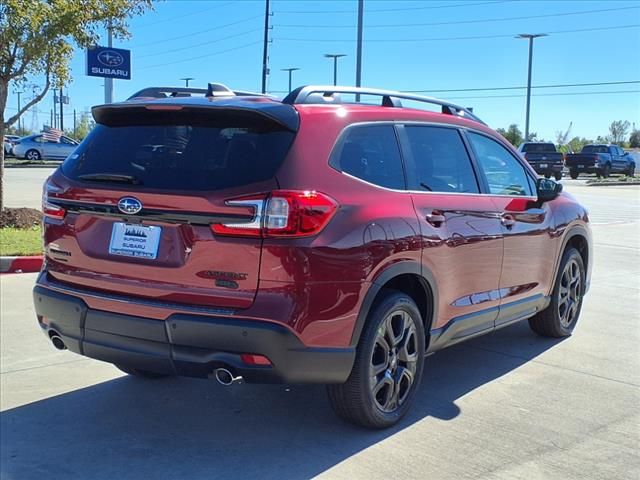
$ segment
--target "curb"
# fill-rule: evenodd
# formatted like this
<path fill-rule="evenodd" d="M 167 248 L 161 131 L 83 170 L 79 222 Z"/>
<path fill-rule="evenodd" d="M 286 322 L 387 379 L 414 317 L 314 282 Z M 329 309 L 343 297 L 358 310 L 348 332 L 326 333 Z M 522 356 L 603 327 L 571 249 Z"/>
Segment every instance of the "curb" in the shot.
<path fill-rule="evenodd" d="M 43 260 L 43 255 L 37 256 L 17 256 L 13 257 L 5 256 L 0 257 L 0 273 L 30 273 L 39 272 L 42 266 Z"/>
<path fill-rule="evenodd" d="M 586 186 L 635 186 L 640 185 L 640 181 L 620 182 L 599 182 L 589 183 L 587 180 Z"/>

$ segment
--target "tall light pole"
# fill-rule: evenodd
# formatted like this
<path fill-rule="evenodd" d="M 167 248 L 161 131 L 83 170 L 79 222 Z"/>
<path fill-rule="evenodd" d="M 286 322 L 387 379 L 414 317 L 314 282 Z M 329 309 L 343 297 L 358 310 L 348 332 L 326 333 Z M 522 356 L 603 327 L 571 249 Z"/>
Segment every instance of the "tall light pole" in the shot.
<path fill-rule="evenodd" d="M 189 87 L 189 81 L 196 79 L 193 77 L 184 77 L 179 79 L 185 81 L 185 87 Z"/>
<path fill-rule="evenodd" d="M 525 134 L 525 141 L 529 140 L 530 109 L 531 89 L 532 69 L 533 47 L 533 39 L 549 35 L 542 33 L 540 34 L 520 34 L 514 38 L 529 39 L 528 75 L 526 107 Z"/>
<path fill-rule="evenodd" d="M 338 58 L 344 57 L 347 55 L 345 54 L 325 54 L 324 57 L 327 58 L 333 58 L 334 68 L 333 81 L 333 85 L 337 85 L 337 62 Z"/>
<path fill-rule="evenodd" d="M 295 71 L 300 70 L 300 68 L 294 67 L 290 68 L 284 68 L 280 70 L 288 72 L 288 91 L 291 92 L 292 90 L 292 72 Z"/>
<path fill-rule="evenodd" d="M 361 87 L 362 59 L 363 26 L 364 0 L 358 0 L 358 12 L 357 35 L 357 41 L 356 64 L 356 87 Z M 356 102 L 360 102 L 360 94 L 356 94 Z"/>

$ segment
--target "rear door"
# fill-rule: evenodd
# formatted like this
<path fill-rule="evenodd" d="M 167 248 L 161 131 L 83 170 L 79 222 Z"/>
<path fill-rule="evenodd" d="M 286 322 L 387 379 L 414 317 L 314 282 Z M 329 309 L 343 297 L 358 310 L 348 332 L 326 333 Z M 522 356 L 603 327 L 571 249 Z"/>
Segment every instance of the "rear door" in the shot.
<path fill-rule="evenodd" d="M 407 124 L 399 128 L 414 205 L 421 229 L 423 252 L 422 260 L 424 265 L 431 269 L 436 279 L 438 291 L 438 319 L 433 328 L 449 329 L 446 341 L 454 341 L 492 329 L 498 312 L 499 300 L 497 293 L 503 252 L 503 242 L 500 222 L 495 213 L 495 207 L 490 197 L 482 194 L 468 151 L 458 129 L 445 126 Z M 430 247 L 444 244 L 447 248 L 443 250 Z"/>
<path fill-rule="evenodd" d="M 557 245 L 552 236 L 552 218 L 549 203 L 539 205 L 536 200 L 534 179 L 529 175 L 520 161 L 504 146 L 489 136 L 474 132 L 467 132 L 466 135 L 472 148 L 500 220 L 504 242 L 504 253 L 499 285 L 499 292 L 501 300 L 500 314 L 496 321 L 496 326 L 514 320 L 528 311 L 534 311 L 547 293 L 551 283 Z"/>
<path fill-rule="evenodd" d="M 57 280 L 86 288 L 163 301 L 236 308 L 251 306 L 257 289 L 262 241 L 259 236 L 239 238 L 212 233 L 212 225 L 246 226 L 260 220 L 260 201 L 247 199 L 232 205 L 230 199 L 255 194 L 257 198 L 276 188 L 275 172 L 282 162 L 296 134 L 273 119 L 251 111 L 227 109 L 181 110 L 146 109 L 142 107 L 120 108 L 98 125 L 54 175 L 47 186 L 47 203 L 67 211 L 63 221 L 47 218 L 45 238 L 49 274 Z"/>

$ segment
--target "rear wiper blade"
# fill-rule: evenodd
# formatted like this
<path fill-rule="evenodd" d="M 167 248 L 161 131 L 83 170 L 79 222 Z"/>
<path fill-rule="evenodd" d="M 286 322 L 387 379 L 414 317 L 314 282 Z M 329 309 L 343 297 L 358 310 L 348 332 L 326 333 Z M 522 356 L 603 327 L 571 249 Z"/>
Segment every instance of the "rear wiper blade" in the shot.
<path fill-rule="evenodd" d="M 123 174 L 101 173 L 97 173 L 95 174 L 88 174 L 80 175 L 78 178 L 82 180 L 89 181 L 101 182 L 124 183 L 137 185 L 141 185 L 142 181 L 138 177 L 131 175 Z"/>

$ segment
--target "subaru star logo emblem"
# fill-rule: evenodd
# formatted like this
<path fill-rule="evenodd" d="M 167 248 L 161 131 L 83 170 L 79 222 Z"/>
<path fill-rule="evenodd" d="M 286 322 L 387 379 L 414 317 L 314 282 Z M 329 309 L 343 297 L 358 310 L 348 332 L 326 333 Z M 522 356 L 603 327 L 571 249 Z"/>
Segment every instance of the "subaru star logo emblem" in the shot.
<path fill-rule="evenodd" d="M 99 62 L 106 66 L 113 67 L 118 67 L 124 63 L 124 59 L 122 55 L 115 51 L 111 50 L 105 50 L 98 54 L 97 58 Z"/>
<path fill-rule="evenodd" d="M 136 214 L 141 211 L 142 205 L 140 201 L 135 198 L 131 197 L 124 197 L 119 200 L 117 205 L 119 210 L 123 213 L 128 214 Z"/>

